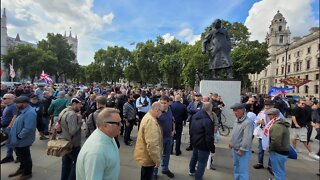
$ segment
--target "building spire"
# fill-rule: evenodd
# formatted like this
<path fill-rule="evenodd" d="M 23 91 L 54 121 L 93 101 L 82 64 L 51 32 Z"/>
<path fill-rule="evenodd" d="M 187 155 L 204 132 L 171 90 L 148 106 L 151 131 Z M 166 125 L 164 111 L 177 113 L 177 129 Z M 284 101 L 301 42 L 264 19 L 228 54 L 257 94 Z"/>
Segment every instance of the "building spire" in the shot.
<path fill-rule="evenodd" d="M 19 33 L 17 33 L 15 40 L 16 41 L 21 41 L 20 38 Z"/>
<path fill-rule="evenodd" d="M 71 30 L 71 26 L 70 29 L 69 27 L 70 31 L 69 37 L 72 37 Z"/>
<path fill-rule="evenodd" d="M 66 37 L 66 30 L 64 33 L 64 37 Z"/>
<path fill-rule="evenodd" d="M 6 17 L 6 8 L 4 8 L 3 13 L 3 15 L 1 16 Z"/>

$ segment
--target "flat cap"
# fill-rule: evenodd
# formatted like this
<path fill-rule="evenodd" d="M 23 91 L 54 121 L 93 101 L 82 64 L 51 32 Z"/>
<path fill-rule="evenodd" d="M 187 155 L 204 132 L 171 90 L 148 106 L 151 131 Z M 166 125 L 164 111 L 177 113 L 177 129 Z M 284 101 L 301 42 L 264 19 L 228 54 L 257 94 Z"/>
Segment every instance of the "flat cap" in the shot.
<path fill-rule="evenodd" d="M 247 104 L 241 103 L 236 103 L 229 108 L 231 109 L 245 109 L 246 105 Z"/>
<path fill-rule="evenodd" d="M 274 101 L 270 100 L 267 100 L 263 103 L 266 105 L 275 105 Z"/>
<path fill-rule="evenodd" d="M 265 113 L 267 115 L 273 114 L 274 115 L 279 115 L 280 113 L 280 111 L 276 108 L 273 108 L 266 110 Z"/>
<path fill-rule="evenodd" d="M 71 104 L 74 103 L 81 103 L 81 100 L 75 97 L 73 98 L 72 98 L 70 102 Z"/>
<path fill-rule="evenodd" d="M 29 103 L 30 101 L 29 97 L 25 96 L 21 96 L 17 97 L 14 101 L 16 103 Z"/>

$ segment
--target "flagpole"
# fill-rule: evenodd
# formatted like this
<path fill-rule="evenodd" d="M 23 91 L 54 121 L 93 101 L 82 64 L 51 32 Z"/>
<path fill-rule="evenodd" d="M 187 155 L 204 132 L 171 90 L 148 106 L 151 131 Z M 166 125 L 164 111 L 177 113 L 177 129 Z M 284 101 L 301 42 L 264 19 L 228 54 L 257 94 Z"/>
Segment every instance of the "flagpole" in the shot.
<path fill-rule="evenodd" d="M 11 63 L 13 69 L 13 57 L 12 59 L 12 62 Z M 13 77 L 11 77 L 11 82 L 13 82 Z M 11 71 L 11 70 L 10 69 L 10 71 Z"/>

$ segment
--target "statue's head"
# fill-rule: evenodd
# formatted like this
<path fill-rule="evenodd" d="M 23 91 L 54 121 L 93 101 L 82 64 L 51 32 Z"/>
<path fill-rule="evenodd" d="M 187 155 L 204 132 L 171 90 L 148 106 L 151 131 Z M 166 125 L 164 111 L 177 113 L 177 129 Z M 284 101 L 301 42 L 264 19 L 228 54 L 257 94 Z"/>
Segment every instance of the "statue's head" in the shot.
<path fill-rule="evenodd" d="M 221 20 L 220 19 L 216 19 L 214 23 L 215 25 L 216 30 L 217 29 L 221 28 Z"/>

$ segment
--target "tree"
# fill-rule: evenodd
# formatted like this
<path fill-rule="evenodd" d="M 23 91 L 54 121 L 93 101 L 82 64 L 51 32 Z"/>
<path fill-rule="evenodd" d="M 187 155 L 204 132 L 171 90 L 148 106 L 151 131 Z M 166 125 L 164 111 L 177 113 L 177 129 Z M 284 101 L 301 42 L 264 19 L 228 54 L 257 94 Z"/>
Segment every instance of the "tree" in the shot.
<path fill-rule="evenodd" d="M 52 64 L 50 65 L 55 67 L 53 75 L 54 74 L 55 74 L 56 82 L 59 82 L 59 79 L 63 76 L 61 75 L 65 75 L 65 80 L 68 75 L 67 75 L 70 70 L 74 68 L 75 62 L 75 55 L 67 41 L 61 34 L 57 34 L 49 33 L 47 35 L 47 40 L 42 39 L 44 40 L 39 41 L 38 46 L 38 48 L 43 50 L 49 53 L 51 53 L 55 56 L 57 60 L 57 64 Z"/>

